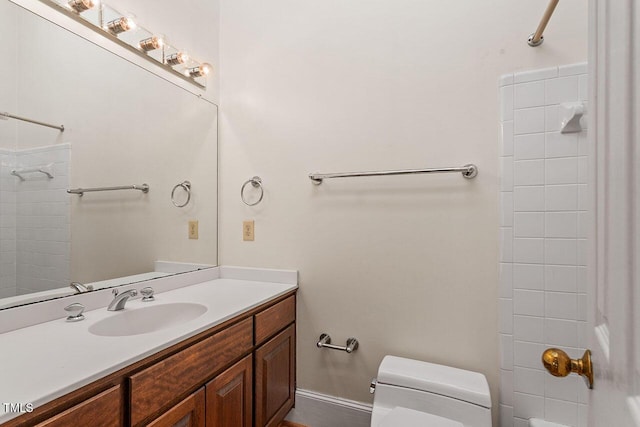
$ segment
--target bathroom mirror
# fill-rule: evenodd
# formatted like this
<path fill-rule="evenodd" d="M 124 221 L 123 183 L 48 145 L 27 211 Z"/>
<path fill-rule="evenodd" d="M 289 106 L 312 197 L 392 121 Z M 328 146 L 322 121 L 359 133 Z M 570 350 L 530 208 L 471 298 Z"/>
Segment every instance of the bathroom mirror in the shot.
<path fill-rule="evenodd" d="M 6 0 L 0 1 L 0 101 L 0 112 L 57 125 L 64 125 L 64 131 L 14 119 L 0 121 L 0 309 L 75 294 L 69 283 L 77 282 L 97 288 L 115 286 L 217 265 L 217 106 L 82 38 Z M 135 189 L 89 192 L 69 194 L 68 189 L 131 186 L 139 187 L 149 185 L 148 193 Z"/>

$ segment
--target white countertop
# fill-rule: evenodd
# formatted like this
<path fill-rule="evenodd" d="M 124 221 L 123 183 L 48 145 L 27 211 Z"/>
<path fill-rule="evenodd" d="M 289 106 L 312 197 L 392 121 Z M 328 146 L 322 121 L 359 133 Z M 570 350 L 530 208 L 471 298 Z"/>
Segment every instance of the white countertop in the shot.
<path fill-rule="evenodd" d="M 154 332 L 139 335 L 114 337 L 96 336 L 88 331 L 89 327 L 98 321 L 113 316 L 118 316 L 121 312 L 109 312 L 104 307 L 86 312 L 84 321 L 72 323 L 66 322 L 63 316 L 59 319 L 12 331 L 0 335 L 0 424 L 21 414 L 7 413 L 2 403 L 32 403 L 35 408 L 53 400 L 181 341 L 199 333 L 297 288 L 297 284 L 289 284 L 227 278 L 220 278 L 201 283 L 157 294 L 156 301 L 143 303 L 140 299 L 128 301 L 125 310 L 177 302 L 187 302 L 203 304 L 209 309 L 202 315 L 194 320 Z"/>

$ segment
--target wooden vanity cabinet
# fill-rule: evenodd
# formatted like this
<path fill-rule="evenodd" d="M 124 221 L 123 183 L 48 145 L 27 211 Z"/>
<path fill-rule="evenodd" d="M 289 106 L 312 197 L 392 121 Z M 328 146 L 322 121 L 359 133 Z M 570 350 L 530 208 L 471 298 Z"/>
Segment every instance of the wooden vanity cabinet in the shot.
<path fill-rule="evenodd" d="M 106 427 L 119 426 L 123 424 L 122 397 L 122 393 L 119 385 L 109 389 L 78 404 L 46 420 L 34 425 L 37 427 L 66 427 L 72 425 L 83 425 L 97 427 Z"/>
<path fill-rule="evenodd" d="M 253 323 L 251 318 L 247 318 L 172 355 L 129 377 L 131 426 L 140 426 L 156 413 L 190 391 L 202 386 L 216 374 L 235 360 L 251 351 L 253 342 Z"/>
<path fill-rule="evenodd" d="M 206 386 L 206 427 L 252 427 L 253 423 L 253 357 L 249 355 L 231 367 L 211 381 Z"/>
<path fill-rule="evenodd" d="M 62 427 L 70 425 L 85 425 L 95 427 L 142 426 L 165 427 L 276 427 L 294 405 L 295 380 L 295 291 L 291 293 L 258 307 L 105 377 L 39 408 L 7 422 L 0 427 L 32 426 L 43 427 Z"/>
<path fill-rule="evenodd" d="M 146 426 L 152 427 L 253 427 L 252 387 L 253 381 L 253 358 L 250 354 L 217 376 L 203 387 L 183 400 Z"/>
<path fill-rule="evenodd" d="M 256 427 L 274 427 L 279 425 L 294 404 L 295 388 L 295 325 L 292 324 L 276 336 L 255 351 L 255 413 Z"/>
<path fill-rule="evenodd" d="M 166 412 L 147 426 L 151 427 L 205 427 L 205 389 L 201 388 L 195 393 L 189 396 Z"/>

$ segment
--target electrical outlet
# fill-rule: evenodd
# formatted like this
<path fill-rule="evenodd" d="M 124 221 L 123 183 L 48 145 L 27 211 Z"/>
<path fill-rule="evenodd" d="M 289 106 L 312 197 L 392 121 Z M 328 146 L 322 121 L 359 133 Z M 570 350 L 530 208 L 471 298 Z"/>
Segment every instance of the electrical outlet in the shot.
<path fill-rule="evenodd" d="M 198 239 L 198 221 L 196 220 L 194 221 L 189 221 L 188 226 L 188 238 L 191 239 Z"/>
<path fill-rule="evenodd" d="M 243 241 L 254 241 L 254 221 L 252 220 L 250 221 L 243 221 Z"/>

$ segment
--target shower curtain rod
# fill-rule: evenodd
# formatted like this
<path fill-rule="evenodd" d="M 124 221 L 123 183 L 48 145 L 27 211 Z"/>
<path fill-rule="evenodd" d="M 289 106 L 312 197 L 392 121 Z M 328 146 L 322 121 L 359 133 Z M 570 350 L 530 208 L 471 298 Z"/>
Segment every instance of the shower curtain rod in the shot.
<path fill-rule="evenodd" d="M 9 118 L 14 119 L 47 127 L 57 129 L 62 132 L 64 132 L 64 125 L 54 125 L 47 123 L 39 121 L 18 116 L 5 112 L 0 112 L 0 119 L 5 119 L 5 120 Z"/>
<path fill-rule="evenodd" d="M 553 14 L 555 9 L 559 2 L 559 0 L 551 0 L 543 16 L 535 33 L 530 35 L 528 41 L 529 46 L 536 47 L 542 44 L 544 40 L 543 34 L 548 23 L 550 19 Z"/>

